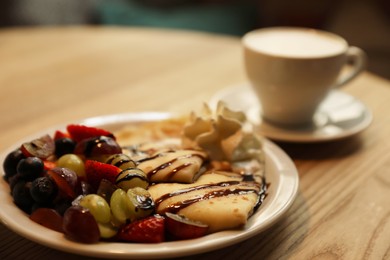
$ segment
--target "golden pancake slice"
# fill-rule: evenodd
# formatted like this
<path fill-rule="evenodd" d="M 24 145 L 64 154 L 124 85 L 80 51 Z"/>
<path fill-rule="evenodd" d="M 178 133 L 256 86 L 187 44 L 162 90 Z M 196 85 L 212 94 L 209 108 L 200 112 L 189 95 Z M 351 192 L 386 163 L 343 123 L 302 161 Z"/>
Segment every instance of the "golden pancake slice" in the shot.
<path fill-rule="evenodd" d="M 184 216 L 192 220 L 201 222 L 209 226 L 208 232 L 211 233 L 218 231 L 243 227 L 256 208 L 260 205 L 265 193 L 265 184 L 260 176 L 255 176 L 251 175 L 246 177 L 232 172 L 208 171 L 199 177 L 195 182 L 190 184 L 168 183 L 155 184 L 149 187 L 149 191 L 156 204 L 157 213 L 162 214 L 169 212 Z"/>
<path fill-rule="evenodd" d="M 169 182 L 190 183 L 194 182 L 203 171 L 202 167 L 208 155 L 205 152 L 192 150 L 167 150 L 165 151 L 159 151 L 153 155 L 144 158 L 137 161 L 137 168 L 141 169 L 147 176 L 150 182 Z"/>

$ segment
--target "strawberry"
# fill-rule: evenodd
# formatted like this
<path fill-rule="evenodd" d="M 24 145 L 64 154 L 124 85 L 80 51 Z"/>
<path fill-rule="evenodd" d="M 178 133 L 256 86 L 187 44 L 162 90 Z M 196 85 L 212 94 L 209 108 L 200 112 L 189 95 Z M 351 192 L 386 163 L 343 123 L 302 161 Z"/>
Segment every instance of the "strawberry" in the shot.
<path fill-rule="evenodd" d="M 58 130 L 56 130 L 54 134 L 54 135 L 53 139 L 56 140 L 64 138 L 70 138 L 70 134 L 69 133 Z"/>
<path fill-rule="evenodd" d="M 131 242 L 144 243 L 157 243 L 165 241 L 165 219 L 161 216 L 157 215 L 153 215 L 130 223 L 124 226 L 120 229 L 118 233 L 118 237 L 123 240 Z"/>
<path fill-rule="evenodd" d="M 61 168 L 53 168 L 53 169 L 47 171 L 47 174 L 50 178 L 52 180 L 55 182 L 59 190 L 60 196 L 63 197 L 67 198 L 72 199 L 72 200 L 76 198 L 76 194 L 74 189 L 71 185 L 65 178 L 62 174 L 58 172 L 59 171 L 57 170 Z"/>
<path fill-rule="evenodd" d="M 71 124 L 67 126 L 67 130 L 70 136 L 74 141 L 79 142 L 84 139 L 95 137 L 104 136 L 110 137 L 114 139 L 115 139 L 114 135 L 110 132 L 104 129 L 93 127 L 82 125 L 75 124 Z"/>
<path fill-rule="evenodd" d="M 56 167 L 56 165 L 57 167 L 56 162 L 45 160 L 43 161 L 44 165 L 44 169 L 46 170 L 50 170 Z"/>
<path fill-rule="evenodd" d="M 208 229 L 208 225 L 206 224 L 195 221 L 189 219 L 184 216 L 171 213 L 167 212 L 166 215 L 166 226 L 168 233 L 172 235 L 176 240 L 191 239 L 203 236 L 207 234 Z"/>
<path fill-rule="evenodd" d="M 105 179 L 111 182 L 111 183 L 115 183 L 117 177 L 121 171 L 121 169 L 113 165 L 108 164 L 97 161 L 91 160 L 86 160 L 85 163 L 85 169 L 86 177 L 88 182 L 92 187 L 97 188 L 99 185 L 102 179 Z"/>

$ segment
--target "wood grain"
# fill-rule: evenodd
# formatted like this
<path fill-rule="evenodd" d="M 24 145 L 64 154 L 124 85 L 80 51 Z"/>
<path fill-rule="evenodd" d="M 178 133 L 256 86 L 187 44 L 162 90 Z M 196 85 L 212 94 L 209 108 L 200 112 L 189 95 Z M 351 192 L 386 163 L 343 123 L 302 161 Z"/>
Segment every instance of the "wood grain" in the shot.
<path fill-rule="evenodd" d="M 142 111 L 167 111 L 182 114 L 199 107 L 201 103 L 209 100 L 214 93 L 228 86 L 243 83 L 246 79 L 242 64 L 240 40 L 233 37 L 200 33 L 139 28 L 90 27 L 42 28 L 17 28 L 0 30 L 0 119 L 0 142 L 2 150 L 16 143 L 20 139 L 51 126 L 87 117 L 107 114 Z M 239 244 L 219 250 L 185 258 L 192 259 L 390 259 L 390 83 L 374 75 L 366 73 L 343 89 L 366 104 L 375 117 L 370 127 L 358 135 L 338 141 L 315 144 L 300 144 L 278 143 L 291 157 L 299 170 L 300 188 L 296 201 L 284 217 L 267 231 Z M 62 252 L 35 244 L 17 235 L 0 224 L 0 259 L 93 259 Z"/>

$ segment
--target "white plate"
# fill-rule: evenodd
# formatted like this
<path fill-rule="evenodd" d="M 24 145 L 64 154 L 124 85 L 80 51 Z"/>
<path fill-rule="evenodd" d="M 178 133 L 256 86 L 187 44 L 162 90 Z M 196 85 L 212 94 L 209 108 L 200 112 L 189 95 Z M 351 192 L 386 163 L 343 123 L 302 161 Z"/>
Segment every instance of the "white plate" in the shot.
<path fill-rule="evenodd" d="M 335 140 L 351 136 L 360 132 L 369 126 L 372 121 L 372 115 L 362 102 L 347 94 L 337 90 L 332 91 L 320 107 L 314 118 L 313 125 L 300 128 L 283 128 L 273 125 L 261 120 L 261 111 L 260 104 L 254 92 L 249 84 L 244 84 L 227 88 L 215 94 L 210 101 L 210 104 L 213 108 L 219 100 L 224 101 L 231 109 L 244 111 L 251 122 L 257 126 L 259 133 L 271 139 L 279 141 L 298 142 L 318 142 Z"/>
<path fill-rule="evenodd" d="M 13 203 L 8 184 L 1 177 L 0 184 L 0 218 L 5 226 L 22 236 L 43 245 L 60 250 L 77 254 L 107 258 L 159 258 L 173 257 L 196 254 L 221 248 L 234 244 L 249 238 L 263 231 L 276 222 L 291 205 L 297 193 L 299 180 L 296 168 L 292 161 L 283 151 L 270 141 L 265 140 L 264 149 L 266 156 L 266 179 L 270 184 L 269 193 L 261 207 L 250 219 L 244 229 L 219 232 L 200 238 L 186 241 L 168 242 L 156 244 L 141 244 L 102 242 L 90 245 L 72 242 L 64 238 L 62 234 L 48 229 L 29 220 L 28 216 L 18 209 Z M 79 122 L 93 126 L 99 126 L 114 131 L 119 129 L 127 124 L 134 124 L 143 121 L 152 121 L 168 118 L 170 114 L 162 113 L 137 113 L 135 114 L 122 114 L 90 118 Z M 64 129 L 65 125 L 48 129 L 29 137 L 24 138 L 2 153 L 0 159 L 2 163 L 7 154 L 19 146 L 23 141 L 27 141 L 46 133 L 52 134 L 57 129 Z"/>

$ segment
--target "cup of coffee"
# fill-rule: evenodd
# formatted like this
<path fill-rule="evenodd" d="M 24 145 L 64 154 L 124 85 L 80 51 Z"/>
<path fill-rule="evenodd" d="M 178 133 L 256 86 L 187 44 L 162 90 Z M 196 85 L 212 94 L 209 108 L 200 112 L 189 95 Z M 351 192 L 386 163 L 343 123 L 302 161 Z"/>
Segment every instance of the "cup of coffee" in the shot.
<path fill-rule="evenodd" d="M 245 69 L 250 82 L 260 101 L 262 118 L 268 122 L 284 126 L 298 126 L 310 124 L 320 104 L 326 97 L 330 90 L 346 84 L 364 70 L 366 62 L 366 55 L 361 49 L 348 45 L 347 41 L 341 37 L 329 32 L 307 28 L 293 27 L 271 27 L 252 31 L 244 35 L 242 39 L 244 54 Z"/>

